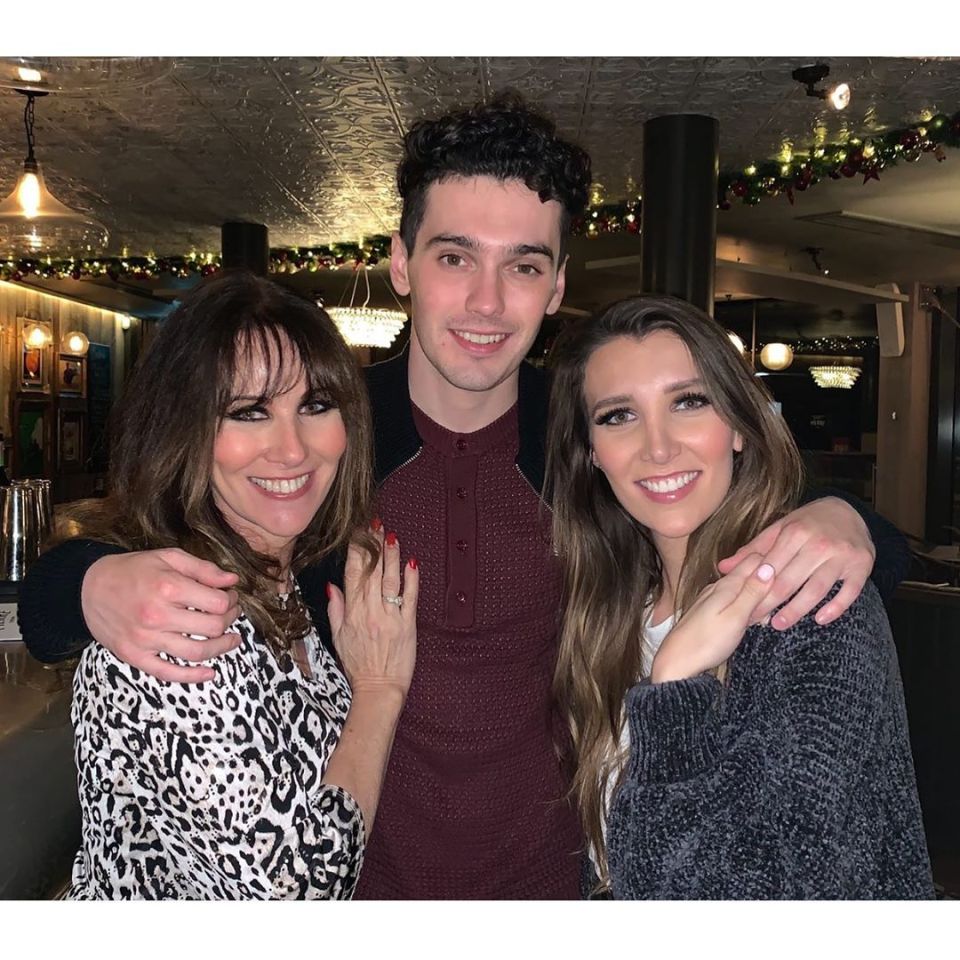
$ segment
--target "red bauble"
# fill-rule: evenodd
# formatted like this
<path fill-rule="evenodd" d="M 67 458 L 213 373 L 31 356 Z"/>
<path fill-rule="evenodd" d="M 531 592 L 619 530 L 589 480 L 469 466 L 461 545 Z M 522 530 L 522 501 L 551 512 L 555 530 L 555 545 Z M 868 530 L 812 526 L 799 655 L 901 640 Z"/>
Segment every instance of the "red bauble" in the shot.
<path fill-rule="evenodd" d="M 848 178 L 853 177 L 857 172 L 857 168 L 848 163 L 844 163 L 840 168 L 840 172 L 843 176 Z"/>
<path fill-rule="evenodd" d="M 743 181 L 738 180 L 733 183 L 731 187 L 732 191 L 737 197 L 742 198 L 746 196 L 748 192 L 748 185 Z"/>
<path fill-rule="evenodd" d="M 900 137 L 900 143 L 904 150 L 905 151 L 912 151 L 919 145 L 920 139 L 919 134 L 915 131 L 907 131 Z"/>
<path fill-rule="evenodd" d="M 846 162 L 846 164 L 851 166 L 855 169 L 859 168 L 863 162 L 864 158 L 864 154 L 862 148 L 854 148 L 848 152 Z"/>
<path fill-rule="evenodd" d="M 628 233 L 637 234 L 640 232 L 640 221 L 636 219 L 632 221 L 628 221 L 626 228 Z M 720 202 L 719 207 L 726 210 L 730 209 L 730 203 L 725 199 Z"/>
<path fill-rule="evenodd" d="M 81 280 L 81 272 L 79 268 L 76 268 L 71 271 L 71 275 L 72 279 L 77 280 Z"/>

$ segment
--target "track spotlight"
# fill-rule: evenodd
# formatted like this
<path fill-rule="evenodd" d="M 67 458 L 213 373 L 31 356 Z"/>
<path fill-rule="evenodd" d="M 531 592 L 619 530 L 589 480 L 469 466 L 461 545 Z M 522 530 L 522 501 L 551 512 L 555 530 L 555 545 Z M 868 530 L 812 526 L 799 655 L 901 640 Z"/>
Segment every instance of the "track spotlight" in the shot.
<path fill-rule="evenodd" d="M 826 100 L 832 108 L 838 111 L 845 109 L 850 104 L 851 94 L 851 87 L 846 83 L 841 83 L 829 88 L 817 88 L 817 84 L 821 83 L 829 75 L 830 69 L 826 64 L 818 63 L 799 67 L 792 72 L 793 79 L 805 86 L 805 95 Z"/>

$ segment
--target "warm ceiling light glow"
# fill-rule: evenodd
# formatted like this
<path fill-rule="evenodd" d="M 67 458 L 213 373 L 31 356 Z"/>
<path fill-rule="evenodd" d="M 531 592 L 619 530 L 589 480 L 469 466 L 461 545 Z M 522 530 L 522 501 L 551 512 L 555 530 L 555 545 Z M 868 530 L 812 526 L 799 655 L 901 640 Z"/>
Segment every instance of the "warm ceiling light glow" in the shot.
<path fill-rule="evenodd" d="M 20 66 L 22 67 L 18 67 L 18 75 L 21 80 L 27 83 L 38 83 L 42 82 L 42 75 L 40 71 L 30 68 Z"/>
<path fill-rule="evenodd" d="M 861 372 L 859 368 L 846 365 L 830 365 L 826 366 L 810 366 L 810 373 L 818 387 L 830 389 L 851 389 L 859 377 Z"/>
<path fill-rule="evenodd" d="M 787 344 L 774 342 L 765 345 L 761 351 L 760 356 L 761 363 L 769 370 L 779 371 L 787 368 L 791 365 L 794 356 L 792 348 Z"/>
<path fill-rule="evenodd" d="M 82 331 L 71 331 L 65 335 L 62 341 L 62 352 L 68 354 L 78 356 L 82 356 L 86 355 L 89 345 L 89 339 Z"/>
<path fill-rule="evenodd" d="M 120 325 L 122 330 L 126 331 L 131 328 L 131 319 L 130 315 L 126 314 L 118 314 Z"/>
<path fill-rule="evenodd" d="M 27 90 L 17 90 L 28 98 L 24 118 L 27 146 L 27 156 L 23 163 L 22 172 L 12 191 L 0 204 L 0 256 L 79 255 L 95 254 L 106 248 L 109 236 L 104 226 L 86 215 L 70 208 L 55 198 L 46 187 L 41 169 L 34 153 L 34 104 L 37 94 Z"/>
<path fill-rule="evenodd" d="M 742 356 L 745 352 L 745 345 L 741 338 L 735 333 L 731 331 L 728 331 L 728 336 L 731 342 L 740 353 Z"/>
<path fill-rule="evenodd" d="M 827 96 L 828 101 L 835 110 L 840 111 L 844 109 L 849 105 L 851 98 L 851 89 L 849 85 L 845 83 L 841 83 L 832 89 Z"/>

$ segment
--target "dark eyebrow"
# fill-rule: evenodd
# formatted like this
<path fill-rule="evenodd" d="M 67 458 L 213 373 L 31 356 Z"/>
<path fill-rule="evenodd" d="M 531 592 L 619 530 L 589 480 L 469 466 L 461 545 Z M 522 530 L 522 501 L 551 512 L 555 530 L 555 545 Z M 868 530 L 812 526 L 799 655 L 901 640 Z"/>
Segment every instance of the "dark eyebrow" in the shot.
<path fill-rule="evenodd" d="M 599 400 L 593 405 L 591 413 L 595 414 L 598 409 L 608 406 L 627 403 L 631 401 L 632 397 L 625 395 L 607 397 Z"/>
<path fill-rule="evenodd" d="M 478 248 L 478 244 L 475 239 L 465 236 L 459 235 L 440 234 L 431 238 L 426 245 L 433 246 L 444 244 L 448 244 L 474 250 Z"/>
<path fill-rule="evenodd" d="M 697 377 L 686 380 L 677 382 L 666 387 L 664 392 L 669 393 L 673 393 L 688 389 L 696 386 L 703 387 L 704 385 L 702 378 Z"/>
<path fill-rule="evenodd" d="M 521 244 L 510 248 L 510 252 L 514 255 L 521 256 L 540 255 L 548 259 L 551 264 L 554 262 L 554 254 L 552 250 L 549 246 L 541 244 Z"/>
<path fill-rule="evenodd" d="M 474 251 L 479 249 L 480 245 L 475 238 L 462 235 L 439 234 L 429 239 L 426 246 L 434 246 L 447 244 Z M 512 256 L 527 256 L 536 255 L 545 257 L 552 264 L 555 259 L 554 253 L 550 247 L 544 244 L 528 244 L 524 243 L 508 247 L 508 253 Z"/>

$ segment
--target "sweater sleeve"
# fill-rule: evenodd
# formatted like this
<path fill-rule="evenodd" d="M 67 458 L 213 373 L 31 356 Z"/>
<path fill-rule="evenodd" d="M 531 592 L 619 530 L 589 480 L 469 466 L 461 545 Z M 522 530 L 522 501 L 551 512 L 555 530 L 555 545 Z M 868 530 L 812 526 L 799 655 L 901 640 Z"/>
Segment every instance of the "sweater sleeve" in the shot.
<path fill-rule="evenodd" d="M 855 801 L 866 777 L 888 775 L 886 768 L 863 773 L 875 755 L 888 700 L 900 686 L 892 683 L 889 630 L 875 591 L 868 587 L 842 618 L 825 628 L 813 629 L 809 617 L 784 634 L 754 627 L 743 640 L 753 647 L 731 661 L 730 688 L 706 674 L 680 681 L 636 686 L 629 693 L 626 706 L 631 736 L 631 754 L 624 780 L 612 804 L 607 833 L 611 874 L 615 897 L 707 899 L 840 898 L 857 894 L 858 850 L 852 849 L 850 817 L 867 816 Z M 902 776 L 903 816 L 922 840 L 904 721 L 888 749 L 898 776 Z M 727 698 L 739 701 L 725 709 Z"/>
<path fill-rule="evenodd" d="M 84 577 L 93 563 L 105 556 L 125 552 L 121 547 L 85 539 L 75 539 L 66 541 L 41 555 L 31 566 L 19 590 L 18 616 L 23 639 L 30 653 L 40 662 L 53 663 L 78 655 L 93 639 L 83 618 L 81 603 L 81 589 Z"/>
<path fill-rule="evenodd" d="M 910 548 L 905 537 L 897 527 L 855 496 L 844 491 L 832 488 L 818 487 L 806 489 L 803 499 L 805 503 L 830 496 L 843 500 L 859 513 L 867 526 L 876 551 L 875 561 L 871 576 L 885 605 L 889 602 L 897 586 L 907 575 L 911 562 Z"/>

